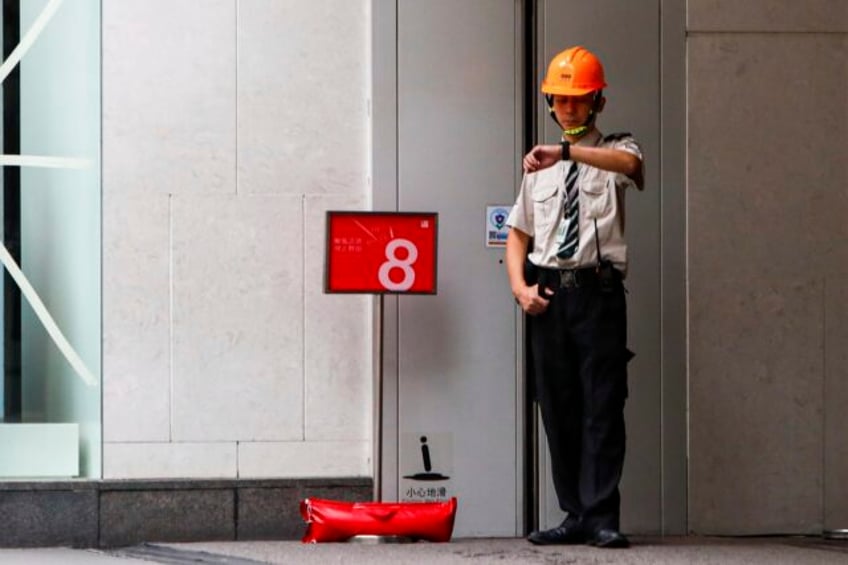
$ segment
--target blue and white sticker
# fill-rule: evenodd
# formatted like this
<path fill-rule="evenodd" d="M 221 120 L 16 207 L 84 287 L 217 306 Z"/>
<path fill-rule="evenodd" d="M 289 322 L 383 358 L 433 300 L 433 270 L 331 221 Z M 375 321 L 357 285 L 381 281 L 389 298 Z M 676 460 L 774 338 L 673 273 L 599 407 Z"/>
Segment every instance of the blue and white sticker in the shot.
<path fill-rule="evenodd" d="M 509 228 L 506 224 L 507 219 L 511 210 L 511 206 L 501 205 L 491 205 L 486 207 L 486 247 L 504 247 L 506 243 Z"/>

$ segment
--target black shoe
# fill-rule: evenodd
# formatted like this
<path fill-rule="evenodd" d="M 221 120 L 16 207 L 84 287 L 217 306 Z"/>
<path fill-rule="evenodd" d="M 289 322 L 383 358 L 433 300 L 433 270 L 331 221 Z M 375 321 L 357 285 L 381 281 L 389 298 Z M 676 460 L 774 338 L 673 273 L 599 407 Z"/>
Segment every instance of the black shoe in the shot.
<path fill-rule="evenodd" d="M 579 544 L 586 542 L 586 535 L 579 521 L 567 518 L 560 526 L 548 530 L 540 531 L 536 531 L 530 534 L 527 539 L 532 543 L 536 545 L 556 545 Z"/>
<path fill-rule="evenodd" d="M 594 533 L 594 534 L 588 541 L 589 544 L 600 548 L 626 548 L 630 546 L 628 538 L 616 530 L 603 528 Z"/>

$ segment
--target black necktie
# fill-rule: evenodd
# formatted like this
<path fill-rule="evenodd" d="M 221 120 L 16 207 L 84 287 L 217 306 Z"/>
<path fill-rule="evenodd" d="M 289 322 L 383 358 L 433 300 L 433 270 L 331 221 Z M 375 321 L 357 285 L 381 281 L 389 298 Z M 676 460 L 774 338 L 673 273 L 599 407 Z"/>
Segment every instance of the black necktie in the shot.
<path fill-rule="evenodd" d="M 578 231 L 579 201 L 577 185 L 577 164 L 572 162 L 566 178 L 566 198 L 564 206 L 564 218 L 566 222 L 566 232 L 556 255 L 561 258 L 568 258 L 573 256 L 577 249 L 579 237 Z"/>

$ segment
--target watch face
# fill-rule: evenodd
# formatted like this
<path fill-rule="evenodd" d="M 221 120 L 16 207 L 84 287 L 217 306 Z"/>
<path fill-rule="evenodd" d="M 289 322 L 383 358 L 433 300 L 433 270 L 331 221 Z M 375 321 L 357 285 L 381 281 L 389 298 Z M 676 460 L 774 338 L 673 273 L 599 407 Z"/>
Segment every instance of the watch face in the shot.
<path fill-rule="evenodd" d="M 413 293 L 436 294 L 437 238 L 438 215 L 434 213 L 331 212 L 327 213 L 326 265 L 325 274 L 325 293 Z"/>

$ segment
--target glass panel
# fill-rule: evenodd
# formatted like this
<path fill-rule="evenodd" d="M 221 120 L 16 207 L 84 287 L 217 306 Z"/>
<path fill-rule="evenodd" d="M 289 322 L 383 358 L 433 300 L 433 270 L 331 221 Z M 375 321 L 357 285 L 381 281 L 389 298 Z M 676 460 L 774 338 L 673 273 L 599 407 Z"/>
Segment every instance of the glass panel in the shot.
<path fill-rule="evenodd" d="M 20 40 L 16 51 L 5 57 L 4 66 L 9 66 L 20 56 L 20 92 L 19 99 L 20 155 L 3 155 L 3 166 L 20 168 L 20 272 L 14 274 L 15 266 L 4 259 L 4 266 L 15 278 L 4 282 L 20 287 L 20 415 L 4 413 L 5 423 L 0 424 L 0 477 L 101 477 L 101 406 L 100 161 L 100 0 L 20 0 Z M 6 300 L 4 323 L 16 323 Z M 11 378 L 7 359 L 6 381 Z M 4 192 L 15 189 L 6 183 Z"/>

